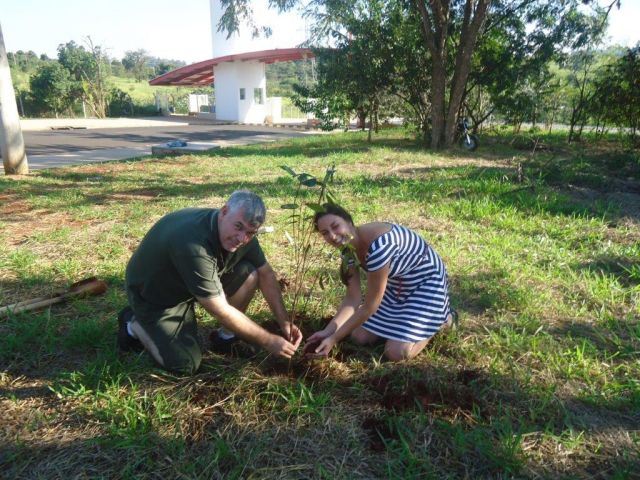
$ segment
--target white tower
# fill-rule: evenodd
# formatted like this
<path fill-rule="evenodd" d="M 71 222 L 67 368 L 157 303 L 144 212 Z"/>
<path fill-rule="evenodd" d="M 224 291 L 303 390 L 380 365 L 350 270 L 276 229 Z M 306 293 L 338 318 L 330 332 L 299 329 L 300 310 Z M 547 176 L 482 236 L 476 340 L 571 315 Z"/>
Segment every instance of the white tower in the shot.
<path fill-rule="evenodd" d="M 218 25 L 223 11 L 219 0 L 210 0 L 211 14 L 212 49 L 214 58 L 229 57 L 228 61 L 224 59 L 214 67 L 214 80 L 216 103 L 216 118 L 220 120 L 237 121 L 243 123 L 263 123 L 266 115 L 266 86 L 265 63 L 259 60 L 234 60 L 232 56 L 245 53 L 295 47 L 304 41 L 304 30 L 301 26 L 301 19 L 295 14 L 280 14 L 268 9 L 268 0 L 252 0 L 253 19 L 256 24 L 269 26 L 274 34 L 268 38 L 261 37 L 253 38 L 249 27 L 241 24 L 239 33 L 234 33 L 227 39 L 227 32 L 218 32 Z"/>

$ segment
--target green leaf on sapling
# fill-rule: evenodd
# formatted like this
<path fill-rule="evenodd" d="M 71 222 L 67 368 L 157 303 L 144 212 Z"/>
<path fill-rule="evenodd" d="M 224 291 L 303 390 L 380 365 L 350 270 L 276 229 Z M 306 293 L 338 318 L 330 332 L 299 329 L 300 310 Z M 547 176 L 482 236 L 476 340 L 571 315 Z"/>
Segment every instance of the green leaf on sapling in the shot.
<path fill-rule="evenodd" d="M 303 185 L 309 187 L 313 187 L 317 185 L 318 185 L 318 183 L 317 179 L 312 177 L 313 178 L 310 178 L 300 182 Z"/>
<path fill-rule="evenodd" d="M 315 203 L 306 203 L 305 205 L 316 213 L 322 213 L 326 210 L 322 207 L 322 205 Z"/>
<path fill-rule="evenodd" d="M 291 176 L 296 177 L 297 175 L 294 170 L 289 167 L 285 165 L 281 165 L 280 168 L 284 170 L 291 175 Z"/>

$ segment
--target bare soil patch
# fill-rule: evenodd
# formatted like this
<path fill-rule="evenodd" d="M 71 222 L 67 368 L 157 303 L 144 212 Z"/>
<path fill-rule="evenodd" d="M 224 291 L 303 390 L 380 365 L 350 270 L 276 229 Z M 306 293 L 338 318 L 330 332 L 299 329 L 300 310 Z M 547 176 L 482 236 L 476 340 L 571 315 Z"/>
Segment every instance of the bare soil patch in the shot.
<path fill-rule="evenodd" d="M 12 216 L 23 214 L 32 210 L 32 206 L 26 201 L 22 200 L 18 200 L 15 195 L 7 194 L 0 194 L 0 215 L 6 218 Z"/>

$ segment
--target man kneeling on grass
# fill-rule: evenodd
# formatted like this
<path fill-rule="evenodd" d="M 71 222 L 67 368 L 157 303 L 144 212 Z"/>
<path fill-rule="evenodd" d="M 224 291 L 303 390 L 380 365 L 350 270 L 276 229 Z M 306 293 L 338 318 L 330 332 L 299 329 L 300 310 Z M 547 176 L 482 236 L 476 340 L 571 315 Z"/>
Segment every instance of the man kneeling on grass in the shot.
<path fill-rule="evenodd" d="M 150 229 L 129 261 L 126 271 L 126 288 L 129 305 L 119 313 L 118 347 L 124 351 L 146 349 L 161 366 L 170 371 L 191 374 L 198 370 L 202 357 L 194 309 L 196 301 L 210 314 L 216 317 L 222 326 L 210 336 L 211 349 L 219 353 L 249 356 L 253 347 L 240 341 L 236 336 L 282 357 L 289 358 L 294 354 L 302 339 L 300 330 L 289 322 L 275 274 L 267 261 L 255 235 L 265 219 L 265 206 L 260 197 L 249 191 L 235 191 L 220 210 L 205 208 L 190 208 L 177 211 L 164 216 Z M 244 313 L 257 289 L 261 291 L 281 328 L 282 336 L 271 334 L 248 318 Z"/>

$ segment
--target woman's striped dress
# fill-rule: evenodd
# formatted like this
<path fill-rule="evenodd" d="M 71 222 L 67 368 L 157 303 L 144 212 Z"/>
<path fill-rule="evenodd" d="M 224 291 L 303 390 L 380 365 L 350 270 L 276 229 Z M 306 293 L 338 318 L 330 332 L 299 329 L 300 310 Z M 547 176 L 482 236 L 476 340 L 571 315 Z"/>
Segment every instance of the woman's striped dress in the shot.
<path fill-rule="evenodd" d="M 416 342 L 433 336 L 445 322 L 450 312 L 447 275 L 445 267 L 440 257 L 415 231 L 393 223 L 391 230 L 378 237 L 369 247 L 365 262 L 365 268 L 369 273 L 378 270 L 389 262 L 390 268 L 386 289 L 381 303 L 377 311 L 363 324 L 363 328 L 383 338 L 407 342 Z"/>

